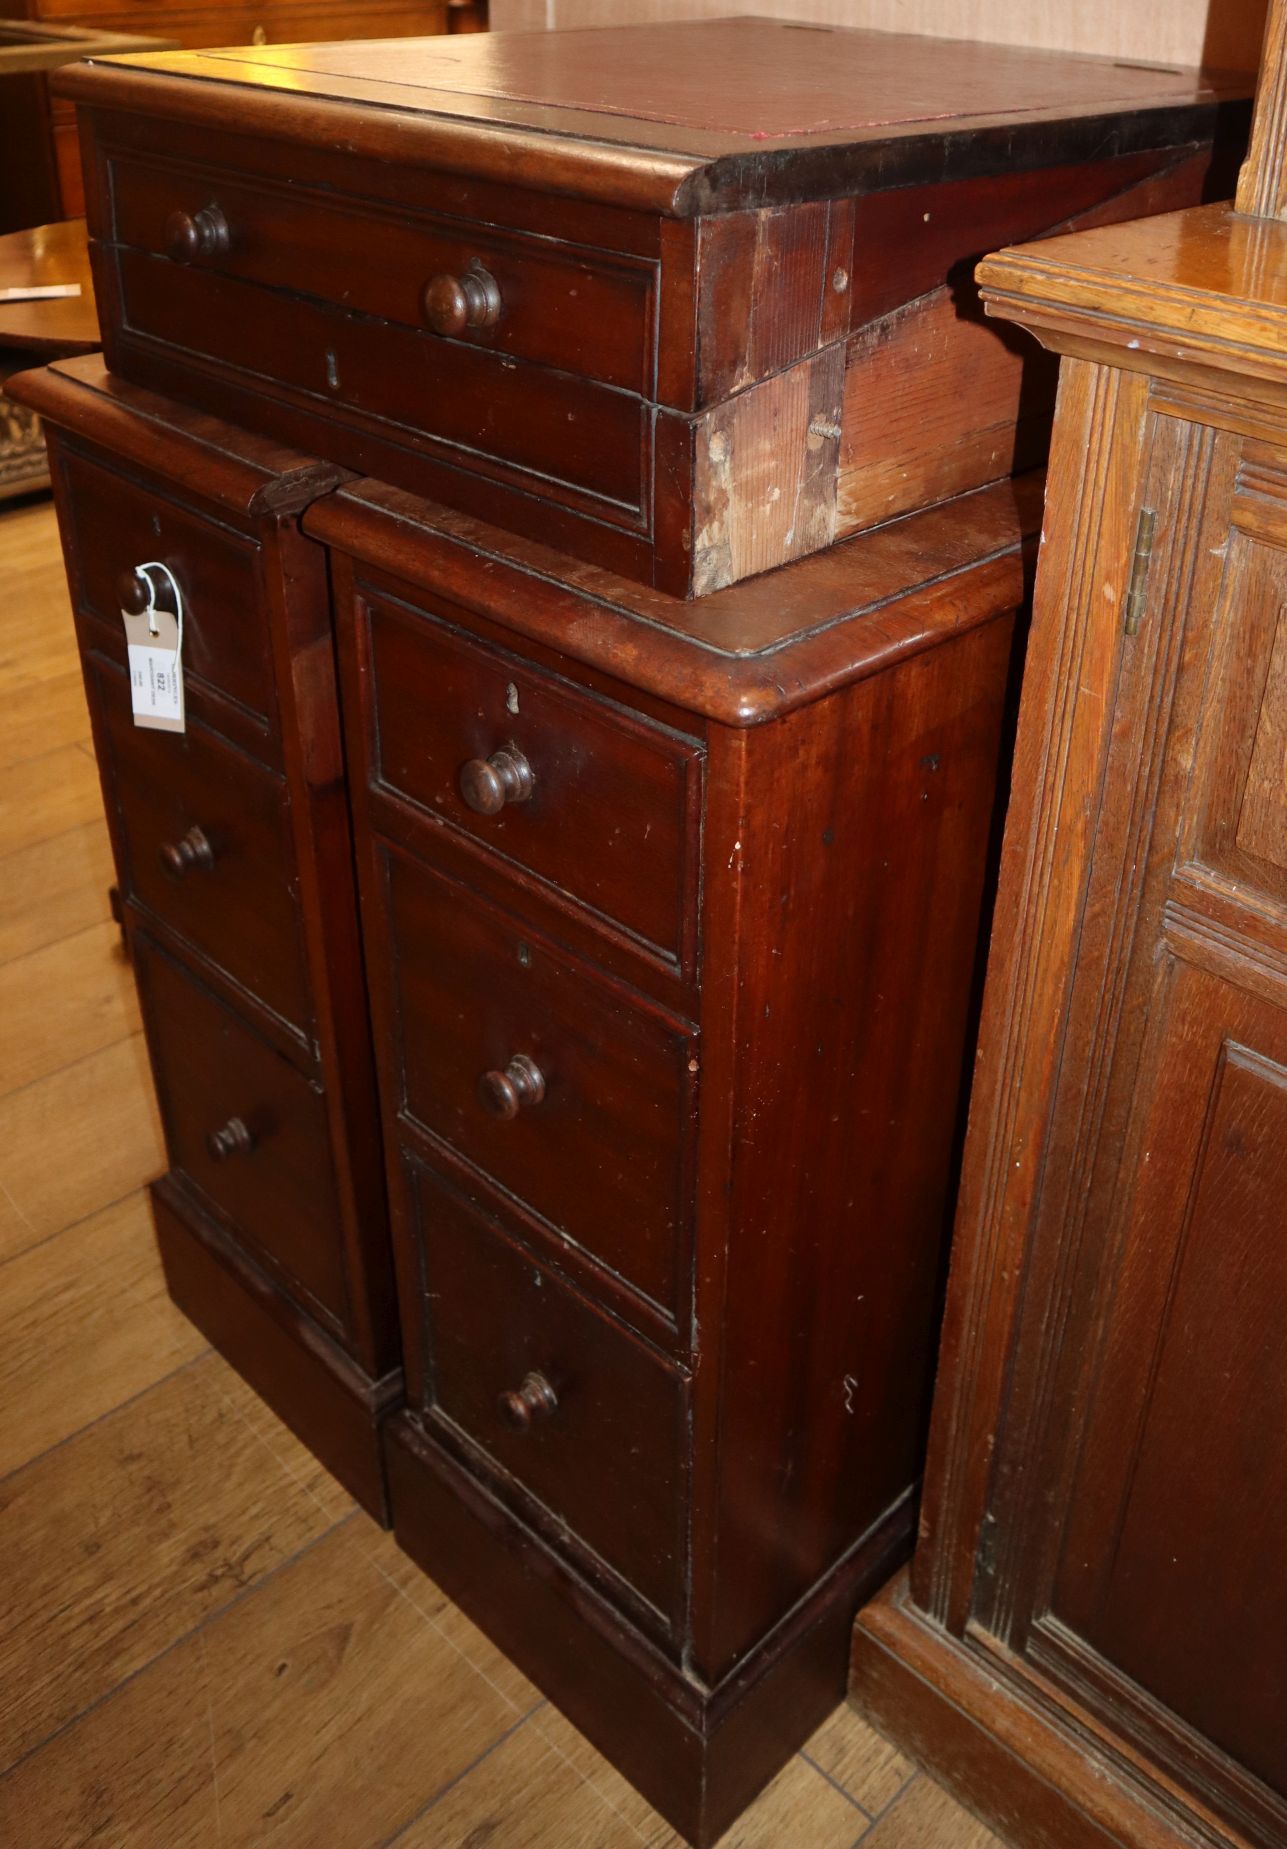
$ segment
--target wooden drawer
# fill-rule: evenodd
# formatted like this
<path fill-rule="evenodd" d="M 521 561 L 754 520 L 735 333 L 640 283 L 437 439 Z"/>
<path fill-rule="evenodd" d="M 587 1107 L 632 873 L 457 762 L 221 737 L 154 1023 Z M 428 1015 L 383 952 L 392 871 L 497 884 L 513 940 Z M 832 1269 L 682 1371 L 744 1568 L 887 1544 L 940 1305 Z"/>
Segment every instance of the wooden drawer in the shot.
<path fill-rule="evenodd" d="M 251 1030 L 246 1023 L 140 933 L 133 934 L 132 946 L 171 1164 L 231 1221 L 249 1250 L 309 1301 L 337 1331 L 347 1324 L 342 1238 L 322 1091 Z"/>
<path fill-rule="evenodd" d="M 696 1034 L 606 981 L 529 930 L 403 855 L 384 856 L 396 1010 L 401 1023 L 401 1109 L 635 1287 L 677 1321 L 689 1271 L 689 1160 L 696 1095 Z"/>
<path fill-rule="evenodd" d="M 101 467 L 62 448 L 59 461 L 63 495 L 63 541 L 76 607 L 109 626 L 118 642 L 117 660 L 126 661 L 119 579 L 141 563 L 159 560 L 173 571 L 184 596 L 184 673 L 190 696 L 212 696 L 214 721 L 219 722 L 218 705 L 225 702 L 253 718 L 264 735 L 276 731 L 276 703 L 268 621 L 261 589 L 259 548 L 255 541 L 152 487 Z"/>
<path fill-rule="evenodd" d="M 366 435 L 404 446 L 429 442 L 449 467 L 490 472 L 627 526 L 639 524 L 645 499 L 643 457 L 652 426 L 640 399 L 549 368 L 521 368 L 508 359 L 305 297 L 294 297 L 126 249 L 118 256 L 123 320 L 127 329 L 163 343 L 170 352 L 212 358 L 267 399 L 303 401 L 333 434 L 325 440 L 331 453 L 343 449 L 348 465 L 365 469 L 379 458 L 362 445 Z"/>
<path fill-rule="evenodd" d="M 698 744 L 584 692 L 510 655 L 474 642 L 388 600 L 367 605 L 366 623 L 374 713 L 373 783 L 412 802 L 472 840 L 581 902 L 673 960 L 687 963 L 695 916 L 702 752 Z M 466 765 L 480 767 L 499 752 L 518 756 L 530 769 L 530 793 L 485 815 L 468 806 L 461 789 Z"/>
<path fill-rule="evenodd" d="M 972 309 L 968 273 L 980 249 L 1095 216 L 1166 212 L 1222 182 L 1211 168 L 1211 137 L 1226 112 L 1212 86 L 1176 70 L 985 48 L 963 78 L 958 51 L 927 55 L 923 41 L 750 18 L 562 33 L 305 44 L 174 56 L 59 77 L 60 86 L 87 104 L 95 170 L 88 217 L 98 242 L 105 353 L 113 371 L 367 474 L 685 598 L 704 596 L 1042 459 L 1054 386 Z"/>
<path fill-rule="evenodd" d="M 423 1246 L 427 1343 L 426 1410 L 461 1430 L 663 1615 L 672 1616 L 681 1585 L 680 1542 L 685 1523 L 684 1476 L 685 1384 L 681 1375 L 517 1250 L 425 1168 L 413 1162 L 409 1168 Z M 534 1373 L 550 1385 L 555 1401 L 535 1411 L 526 1430 L 510 1424 L 512 1399 Z"/>
<path fill-rule="evenodd" d="M 138 728 L 133 724 L 126 676 L 100 656 L 87 656 L 100 724 L 100 755 L 114 801 L 121 888 L 302 1035 L 310 1035 L 312 1015 L 287 797 L 283 781 L 191 720 L 184 735 Z M 172 850 L 184 843 L 182 872 L 172 869 Z M 190 834 L 199 829 L 209 853 Z"/>
<path fill-rule="evenodd" d="M 161 258 L 164 270 L 130 268 L 133 326 L 154 313 L 148 297 L 177 266 L 167 256 L 167 225 L 173 214 L 217 206 L 228 226 L 227 250 L 187 267 L 190 302 L 223 276 L 313 298 L 352 314 L 380 318 L 423 336 L 418 355 L 422 388 L 415 406 L 399 405 L 404 420 L 461 441 L 460 416 L 472 397 L 501 390 L 507 376 L 526 393 L 534 389 L 532 378 L 495 368 L 464 371 L 458 395 L 446 388 L 471 347 L 538 363 L 635 393 L 648 393 L 653 383 L 654 264 L 447 217 L 395 210 L 366 198 L 351 199 L 216 169 L 117 158 L 112 161 L 115 238 L 122 244 Z M 427 329 L 423 300 L 426 284 L 439 275 L 462 277 L 481 264 L 497 288 L 498 318 L 446 338 Z M 554 427 L 560 453 L 577 431 Z M 328 391 L 318 372 L 298 381 Z M 336 400 L 350 402 L 343 372 Z M 407 380 L 395 373 L 391 384 L 405 395 Z M 485 446 L 503 453 L 495 430 Z"/>

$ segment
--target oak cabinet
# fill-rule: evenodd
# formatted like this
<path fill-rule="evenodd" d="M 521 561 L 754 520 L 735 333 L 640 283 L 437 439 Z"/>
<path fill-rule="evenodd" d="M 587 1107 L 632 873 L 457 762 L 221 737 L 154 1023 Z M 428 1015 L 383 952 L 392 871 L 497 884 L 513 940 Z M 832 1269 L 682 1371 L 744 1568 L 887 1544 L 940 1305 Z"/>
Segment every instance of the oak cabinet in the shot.
<path fill-rule="evenodd" d="M 981 267 L 986 302 L 1064 355 L 1045 531 L 960 1205 L 922 1528 L 910 1578 L 859 1616 L 853 1666 L 855 1699 L 1024 1849 L 1116 1844 L 1281 1844 L 1287 1837 L 1287 1343 L 1287 361 L 1287 229 L 1221 205 L 999 254 Z"/>

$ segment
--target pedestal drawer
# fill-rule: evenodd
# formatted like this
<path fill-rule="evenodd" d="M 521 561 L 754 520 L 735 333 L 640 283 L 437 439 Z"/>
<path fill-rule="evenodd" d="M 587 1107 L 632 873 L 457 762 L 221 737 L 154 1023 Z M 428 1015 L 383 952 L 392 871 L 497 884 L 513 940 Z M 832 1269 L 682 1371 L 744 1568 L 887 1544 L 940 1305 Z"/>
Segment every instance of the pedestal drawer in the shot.
<path fill-rule="evenodd" d="M 316 1313 L 341 1333 L 348 1321 L 336 1187 L 321 1088 L 271 1048 L 232 1010 L 224 1005 L 147 938 L 135 932 L 132 947 L 171 1164 L 230 1221 L 250 1253 L 311 1301 Z"/>
<path fill-rule="evenodd" d="M 184 598 L 183 662 L 186 686 L 211 693 L 254 718 L 265 735 L 276 731 L 276 703 L 269 630 L 260 583 L 261 555 L 257 543 L 153 487 L 136 482 L 63 449 L 58 456 L 67 565 L 77 609 L 106 623 L 119 640 L 119 662 L 126 660 L 121 607 L 137 565 L 158 560 L 172 570 Z"/>
<path fill-rule="evenodd" d="M 401 1103 L 405 1114 L 443 1140 L 678 1321 L 689 1269 L 689 1158 L 695 1114 L 697 1061 L 695 1032 L 595 974 L 511 917 L 494 910 L 408 857 L 390 852 L 385 859 L 396 1013 L 401 1021 Z"/>
<path fill-rule="evenodd" d="M 99 656 L 87 659 L 96 687 L 104 768 L 114 788 L 122 888 L 305 1037 L 312 1018 L 285 782 L 194 722 L 183 735 L 135 727 L 126 677 Z"/>
<path fill-rule="evenodd" d="M 509 654 L 479 645 L 430 618 L 381 600 L 370 604 L 366 621 L 374 710 L 372 783 L 405 798 L 497 855 L 504 856 L 677 961 L 685 960 L 695 921 L 702 753 L 698 743 L 580 691 Z"/>
<path fill-rule="evenodd" d="M 460 1429 L 608 1566 L 662 1613 L 671 1617 L 681 1586 L 680 1545 L 685 1520 L 684 1459 L 686 1388 L 682 1376 L 514 1247 L 422 1165 L 409 1164 L 423 1253 L 427 1344 L 426 1411 Z"/>

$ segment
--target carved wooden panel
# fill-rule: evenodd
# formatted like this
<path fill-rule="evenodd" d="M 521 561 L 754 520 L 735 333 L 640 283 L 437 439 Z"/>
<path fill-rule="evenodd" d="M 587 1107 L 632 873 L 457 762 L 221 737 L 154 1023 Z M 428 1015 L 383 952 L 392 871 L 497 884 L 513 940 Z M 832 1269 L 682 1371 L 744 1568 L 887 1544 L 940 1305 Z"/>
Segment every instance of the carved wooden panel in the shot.
<path fill-rule="evenodd" d="M 1266 1558 L 1287 1559 L 1287 1350 L 1280 1336 L 1287 1293 L 1287 900 L 1283 758 L 1287 631 L 1287 475 L 1262 444 L 1154 409 L 1147 420 L 1131 531 L 1150 512 L 1156 535 L 1142 608 L 1127 625 L 1127 575 L 1082 551 L 1071 581 L 1079 602 L 1093 586 L 1115 611 L 1116 670 L 1077 680 L 1083 696 L 1102 691 L 1109 730 L 1102 784 L 1081 798 L 1091 837 L 1048 1129 L 1031 1157 L 1041 1181 L 1009 1407 L 987 1518 L 996 1530 L 976 1592 L 975 1617 L 1093 1712 L 1129 1729 L 1164 1768 L 1238 1818 L 1252 1843 L 1281 1844 L 1287 1828 L 1287 1748 L 1279 1720 L 1287 1693 L 1287 1583 Z M 1183 1615 L 1200 1611 L 1202 1648 Z"/>
<path fill-rule="evenodd" d="M 1095 1377 L 1052 1597 L 1052 1614 L 1151 1694 L 1269 1783 L 1287 1790 L 1287 1734 L 1281 1724 L 1287 1689 L 1287 1578 L 1264 1558 L 1265 1529 L 1278 1536 L 1277 1560 L 1287 1557 L 1287 1350 L 1273 1306 L 1287 1301 L 1287 1016 L 1207 972 L 1168 956 L 1153 992 L 1133 1198 L 1124 1214 L 1103 1350 Z M 1196 1650 L 1182 1613 L 1198 1613 L 1219 1648 Z"/>
<path fill-rule="evenodd" d="M 1240 806 L 1237 837 L 1238 846 L 1249 854 L 1263 858 L 1277 868 L 1287 871 L 1287 609 L 1279 604 L 1272 653 L 1252 749 L 1251 760 Z"/>

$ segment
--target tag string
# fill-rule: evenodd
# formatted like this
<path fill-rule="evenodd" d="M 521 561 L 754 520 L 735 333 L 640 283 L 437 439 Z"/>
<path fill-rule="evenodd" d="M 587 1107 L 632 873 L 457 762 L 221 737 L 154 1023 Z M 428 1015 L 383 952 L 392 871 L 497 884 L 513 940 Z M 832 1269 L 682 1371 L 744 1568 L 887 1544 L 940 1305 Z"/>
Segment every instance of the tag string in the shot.
<path fill-rule="evenodd" d="M 149 587 L 150 599 L 146 613 L 150 633 L 155 637 L 159 632 L 156 601 L 157 587 L 150 575 L 154 572 L 160 573 L 168 584 L 174 600 L 177 625 L 176 650 L 176 667 L 182 651 L 184 626 L 184 606 L 182 593 L 176 577 L 167 565 L 159 561 L 149 561 L 136 567 L 137 572 L 144 575 Z"/>

